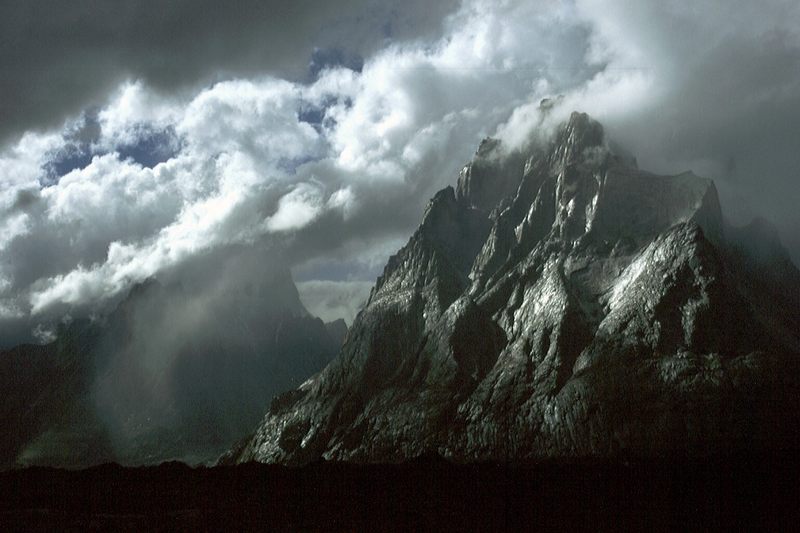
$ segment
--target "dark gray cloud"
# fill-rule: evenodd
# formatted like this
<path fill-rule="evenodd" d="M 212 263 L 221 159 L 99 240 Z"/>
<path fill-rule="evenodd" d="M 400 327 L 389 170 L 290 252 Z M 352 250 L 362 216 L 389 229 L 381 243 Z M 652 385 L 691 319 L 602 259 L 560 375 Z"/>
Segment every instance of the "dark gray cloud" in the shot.
<path fill-rule="evenodd" d="M 290 79 L 305 79 L 311 66 L 314 71 L 334 60 L 351 65 L 355 59 L 369 54 L 390 39 L 398 40 L 433 35 L 440 29 L 442 17 L 453 9 L 457 0 L 430 2 L 419 0 L 346 0 L 334 2 L 319 0 L 244 0 L 233 2 L 214 0 L 167 0 L 156 2 L 139 0 L 100 1 L 13 0 L 0 6 L 0 144 L 31 128 L 52 127 L 91 104 L 101 103 L 109 92 L 125 78 L 142 79 L 159 91 L 190 90 L 230 76 L 248 76 L 269 73 Z"/>

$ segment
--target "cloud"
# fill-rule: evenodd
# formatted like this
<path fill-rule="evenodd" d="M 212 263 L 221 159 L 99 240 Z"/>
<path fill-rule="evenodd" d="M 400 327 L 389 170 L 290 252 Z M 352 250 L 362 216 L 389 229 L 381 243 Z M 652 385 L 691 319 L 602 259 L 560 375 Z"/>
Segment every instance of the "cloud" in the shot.
<path fill-rule="evenodd" d="M 745 224 L 757 213 L 775 222 L 796 261 L 800 261 L 800 229 L 795 207 L 800 201 L 800 152 L 793 148 L 800 109 L 800 7 L 795 1 L 773 0 L 764 3 L 711 1 L 700 4 L 674 0 L 638 2 L 579 0 L 574 3 L 574 23 L 588 28 L 584 65 L 598 69 L 568 91 L 551 91 L 564 97 L 549 116 L 550 124 L 575 109 L 586 111 L 602 122 L 609 136 L 637 157 L 641 167 L 660 173 L 678 173 L 689 169 L 716 180 L 726 214 L 737 224 Z M 497 135 L 512 144 L 523 144 L 537 127 L 547 127 L 538 111 L 538 102 L 533 100 L 516 108 L 509 121 L 498 129 Z"/>
<path fill-rule="evenodd" d="M 266 230 L 273 232 L 282 232 L 300 229 L 316 218 L 322 209 L 322 203 L 320 190 L 308 184 L 301 184 L 289 193 L 280 198 L 277 211 L 266 220 Z"/>
<path fill-rule="evenodd" d="M 456 7 L 445 2 L 429 13 L 421 1 L 396 11 L 391 3 L 351 0 L 338 13 L 326 4 L 301 16 L 297 6 L 275 2 L 274 9 L 288 14 L 278 22 L 250 21 L 253 12 L 229 13 L 193 8 L 185 29 L 168 36 L 174 18 L 189 13 L 189 4 L 169 3 L 162 14 L 142 15 L 138 2 L 129 3 L 129 21 L 100 12 L 86 19 L 78 7 L 69 16 L 101 45 L 107 42 L 106 26 L 150 31 L 148 44 L 133 36 L 92 54 L 72 43 L 76 36 L 53 33 L 39 45 L 38 51 L 69 42 L 54 58 L 78 58 L 102 71 L 89 83 L 78 68 L 75 95 L 56 98 L 53 127 L 34 132 L 32 126 L 44 124 L 34 113 L 14 131 L 29 130 L 0 152 L 0 317 L 15 340 L 64 312 L 85 313 L 121 296 L 133 283 L 199 262 L 217 250 L 256 245 L 272 251 L 265 256 L 293 266 L 303 280 L 318 312 L 353 313 L 352 297 L 329 305 L 319 291 L 350 292 L 330 281 L 367 282 L 417 224 L 425 202 L 439 187 L 452 182 L 483 136 L 496 135 L 514 147 L 574 109 L 586 110 L 604 122 L 610 135 L 637 156 L 642 166 L 662 173 L 691 169 L 717 179 L 729 205 L 749 203 L 775 220 L 797 254 L 798 157 L 792 137 L 800 113 L 797 9 L 793 3 L 776 1 L 767 6 L 713 2 L 701 8 L 679 2 L 511 1 L 468 0 Z M 537 111 L 541 98 L 563 95 L 547 119 Z M 103 70 L 107 57 L 117 57 L 119 68 Z M 31 64 L 51 69 L 50 60 L 30 58 Z M 369 6 L 361 20 L 349 10 Z M 22 110 L 29 100 L 16 94 Z M 419 32 L 409 28 L 424 19 Z"/>
<path fill-rule="evenodd" d="M 355 317 L 367 301 L 373 282 L 369 281 L 342 281 L 320 280 L 311 280 L 296 283 L 301 300 L 309 312 L 327 322 L 342 318 L 351 326 Z"/>
<path fill-rule="evenodd" d="M 437 35 L 442 17 L 454 8 L 457 0 L 446 0 L 433 3 L 422 0 L 343 0 L 336 3 L 317 0 L 241 0 L 234 5 L 216 0 L 164 0 L 155 8 L 145 0 L 125 0 L 104 6 L 89 0 L 79 0 L 66 4 L 57 0 L 4 3 L 0 10 L 0 66 L 5 80 L 0 89 L 0 144 L 30 129 L 57 127 L 66 118 L 102 101 L 124 79 L 141 79 L 162 94 L 193 91 L 223 79 L 271 74 L 299 81 L 309 76 L 309 63 L 315 50 L 337 49 L 344 56 L 367 56 L 389 39 L 400 40 Z"/>
<path fill-rule="evenodd" d="M 800 109 L 800 4 L 785 0 L 772 0 L 764 3 L 711 1 L 701 5 L 684 2 L 643 2 L 637 3 L 577 1 L 579 13 L 593 25 L 591 44 L 593 57 L 605 64 L 604 76 L 616 72 L 620 80 L 610 87 L 631 89 L 619 97 L 625 105 L 602 116 L 611 135 L 636 155 L 642 167 L 662 172 L 674 172 L 689 169 L 716 179 L 729 212 L 760 212 L 777 223 L 796 260 L 800 259 L 799 229 L 795 206 L 800 202 L 800 153 L 793 148 Z M 578 103 L 591 101 L 591 89 Z M 636 87 L 636 76 L 648 81 Z M 746 217 L 735 222 L 746 223 Z"/>

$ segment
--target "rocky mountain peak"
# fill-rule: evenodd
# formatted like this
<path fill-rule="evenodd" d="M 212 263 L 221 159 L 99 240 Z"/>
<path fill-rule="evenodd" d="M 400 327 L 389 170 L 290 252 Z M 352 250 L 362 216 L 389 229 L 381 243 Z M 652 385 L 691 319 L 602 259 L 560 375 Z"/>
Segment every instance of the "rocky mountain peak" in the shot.
<path fill-rule="evenodd" d="M 573 112 L 567 122 L 557 130 L 553 143 L 553 154 L 561 165 L 565 167 L 571 164 L 578 163 L 585 159 L 589 150 L 602 150 L 605 143 L 603 126 L 585 113 Z"/>
<path fill-rule="evenodd" d="M 519 184 L 524 164 L 523 155 L 518 152 L 506 153 L 499 140 L 487 138 L 481 143 L 472 160 L 461 170 L 455 192 L 456 199 L 465 206 L 481 210 L 487 213 L 493 209 L 500 200 L 514 192 Z"/>
<path fill-rule="evenodd" d="M 797 425 L 775 432 L 800 406 L 800 340 L 793 321 L 799 310 L 792 299 L 773 297 L 782 305 L 771 310 L 761 295 L 789 291 L 800 295 L 800 278 L 795 267 L 766 276 L 732 255 L 713 182 L 688 173 L 662 177 L 640 170 L 610 149 L 601 125 L 583 113 L 573 113 L 548 142 L 510 153 L 496 140 L 486 139 L 460 174 L 455 188 L 447 187 L 432 198 L 419 229 L 388 263 L 367 304 L 350 329 L 339 357 L 268 414 L 253 436 L 225 460 L 301 463 L 319 458 L 365 461 L 409 460 L 428 449 L 455 460 L 609 455 L 624 451 L 639 453 L 699 453 L 711 447 L 731 449 L 782 445 Z"/>

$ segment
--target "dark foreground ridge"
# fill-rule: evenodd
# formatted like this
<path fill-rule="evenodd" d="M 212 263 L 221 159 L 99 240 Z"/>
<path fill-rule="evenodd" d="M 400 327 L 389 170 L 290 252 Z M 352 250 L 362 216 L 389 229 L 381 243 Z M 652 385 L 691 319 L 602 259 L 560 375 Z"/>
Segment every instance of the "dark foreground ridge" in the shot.
<path fill-rule="evenodd" d="M 0 473 L 0 530 L 20 530 L 216 530 L 252 529 L 297 531 L 488 530 L 648 530 L 788 530 L 800 516 L 796 495 L 796 482 L 800 467 L 796 452 L 766 457 L 749 455 L 697 459 L 680 458 L 552 461 L 511 465 L 495 463 L 457 465 L 433 456 L 395 465 L 366 465 L 316 462 L 301 468 L 252 463 L 209 468 L 191 468 L 177 462 L 156 467 L 128 468 L 110 464 L 79 471 L 37 467 Z"/>

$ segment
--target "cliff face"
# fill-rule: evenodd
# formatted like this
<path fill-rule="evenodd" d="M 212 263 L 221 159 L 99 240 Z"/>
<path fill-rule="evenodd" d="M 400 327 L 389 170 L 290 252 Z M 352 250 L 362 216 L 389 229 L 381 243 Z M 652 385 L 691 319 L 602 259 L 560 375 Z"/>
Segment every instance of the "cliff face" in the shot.
<path fill-rule="evenodd" d="M 325 370 L 295 390 L 276 398 L 255 434 L 221 460 L 303 463 L 320 458 L 361 461 L 398 461 L 433 452 L 456 460 L 515 459 L 631 453 L 715 453 L 796 445 L 800 340 L 797 324 L 798 269 L 785 261 L 774 267 L 774 245 L 767 261 L 748 252 L 755 230 L 725 230 L 713 181 L 688 174 L 659 177 L 640 170 L 608 148 L 601 125 L 584 114 L 574 113 L 546 145 L 507 155 L 497 141 L 485 141 L 460 176 L 456 188 L 443 189 L 430 201 L 419 229 L 385 267 L 365 307 L 352 325 L 340 354 Z"/>

